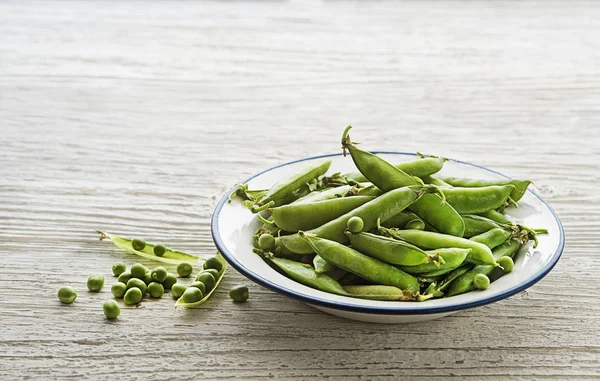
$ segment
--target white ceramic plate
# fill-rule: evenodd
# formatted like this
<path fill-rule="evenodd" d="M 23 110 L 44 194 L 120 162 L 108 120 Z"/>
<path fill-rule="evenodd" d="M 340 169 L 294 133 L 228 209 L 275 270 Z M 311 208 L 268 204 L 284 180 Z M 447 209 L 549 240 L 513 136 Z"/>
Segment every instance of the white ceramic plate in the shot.
<path fill-rule="evenodd" d="M 299 300 L 328 313 L 347 318 L 364 321 L 386 323 L 402 323 L 434 319 L 462 310 L 496 302 L 524 290 L 539 281 L 552 269 L 559 259 L 564 246 L 564 232 L 559 219 L 551 207 L 530 189 L 519 202 L 520 208 L 509 207 L 505 212 L 517 222 L 533 228 L 547 228 L 549 235 L 539 235 L 539 246 L 534 250 L 529 243 L 515 257 L 514 271 L 493 282 L 486 291 L 475 291 L 452 297 L 419 302 L 372 301 L 329 294 L 300 284 L 276 272 L 252 251 L 252 235 L 263 224 L 243 205 L 238 197 L 230 203 L 226 202 L 230 191 L 220 200 L 213 215 L 211 226 L 214 242 L 227 261 L 238 271 L 257 283 L 274 291 Z M 253 176 L 246 181 L 251 189 L 267 189 L 277 181 L 314 161 L 333 160 L 328 173 L 356 171 L 352 159 L 338 154 L 333 154 L 297 160 L 268 169 Z M 494 179 L 507 177 L 494 171 L 469 163 L 451 160 L 445 163 L 440 175 L 481 179 Z M 414 160 L 414 154 L 395 152 L 375 152 L 392 163 Z"/>

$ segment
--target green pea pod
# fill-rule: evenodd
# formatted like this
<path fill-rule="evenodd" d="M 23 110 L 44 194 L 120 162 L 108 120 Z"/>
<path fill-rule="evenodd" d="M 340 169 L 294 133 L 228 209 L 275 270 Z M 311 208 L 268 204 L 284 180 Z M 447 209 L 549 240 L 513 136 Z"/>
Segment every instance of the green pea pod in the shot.
<path fill-rule="evenodd" d="M 320 237 L 342 243 L 348 242 L 348 238 L 344 233 L 347 222 L 351 217 L 356 216 L 360 217 L 364 222 L 364 230 L 369 231 L 375 228 L 379 217 L 383 222 L 400 212 L 420 198 L 425 192 L 434 191 L 430 188 L 419 186 L 401 188 L 388 192 L 377 198 L 345 214 L 314 229 L 307 231 L 307 233 L 318 235 Z M 295 234 L 293 235 L 283 236 L 276 238 L 276 245 L 281 254 L 286 254 L 294 253 L 299 254 L 310 254 L 315 253 L 307 241 Z"/>
<path fill-rule="evenodd" d="M 446 188 L 452 187 L 451 185 L 442 180 L 435 176 L 423 176 L 425 177 L 421 177 L 421 178 L 425 184 L 430 184 L 435 185 L 441 187 L 448 187 Z"/>
<path fill-rule="evenodd" d="M 414 212 L 404 211 L 397 214 L 391 218 L 382 223 L 383 227 L 405 229 L 406 224 L 414 220 L 421 220 Z"/>
<path fill-rule="evenodd" d="M 404 230 L 384 228 L 380 226 L 379 231 L 381 234 L 393 237 L 393 238 L 403 240 L 408 242 L 423 249 L 458 248 L 472 249 L 468 255 L 466 260 L 475 264 L 487 264 L 497 266 L 490 249 L 486 246 L 480 243 L 459 237 L 432 232 L 416 230 Z"/>
<path fill-rule="evenodd" d="M 475 236 L 470 238 L 471 241 L 477 242 L 485 245 L 491 249 L 493 249 L 498 246 L 507 241 L 514 233 L 513 231 L 498 227 L 499 228 L 494 228 L 484 233 Z"/>
<path fill-rule="evenodd" d="M 353 248 L 361 253 L 380 260 L 389 264 L 411 266 L 418 265 L 432 261 L 436 258 L 430 256 L 425 252 L 417 247 L 408 243 L 379 235 L 363 232 L 355 234 L 346 231 Z"/>
<path fill-rule="evenodd" d="M 374 199 L 376 197 L 362 196 L 355 196 L 297 204 L 294 203 L 269 209 L 276 225 L 285 231 L 292 232 L 296 232 L 299 230 L 308 230 L 322 225 Z"/>
<path fill-rule="evenodd" d="M 337 267 L 328 262 L 318 255 L 316 255 L 313 260 L 314 269 L 316 273 L 321 273 L 330 272 L 338 269 Z"/>
<path fill-rule="evenodd" d="M 452 205 L 456 211 L 462 214 L 472 214 L 483 213 L 497 208 L 503 205 L 507 200 L 514 186 L 510 185 L 504 186 L 492 186 L 472 188 L 461 188 L 455 187 L 442 189 L 448 203 Z"/>
<path fill-rule="evenodd" d="M 341 186 L 332 188 L 328 188 L 323 190 L 311 192 L 305 196 L 298 199 L 294 201 L 288 205 L 295 205 L 309 203 L 326 200 L 334 199 L 346 196 L 349 191 L 353 189 L 353 186 L 347 185 L 343 185 Z"/>
<path fill-rule="evenodd" d="M 501 227 L 501 225 L 495 221 L 478 215 L 462 215 L 463 219 L 465 223 L 465 231 L 463 237 L 468 238 L 484 233 L 492 229 Z"/>
<path fill-rule="evenodd" d="M 429 257 L 441 257 L 444 261 L 444 263 L 427 262 L 422 264 L 410 266 L 399 266 L 400 269 L 410 274 L 423 276 L 424 277 L 435 277 L 449 272 L 461 266 L 467 257 L 471 249 L 451 248 L 444 248 L 426 252 Z"/>
<path fill-rule="evenodd" d="M 442 180 L 456 187 L 469 187 L 467 188 L 476 187 L 501 186 L 510 185 L 514 187 L 510 194 L 510 196 L 515 202 L 520 200 L 524 195 L 531 181 L 529 180 L 506 179 L 486 180 L 478 180 L 465 178 L 449 177 L 438 177 Z"/>
<path fill-rule="evenodd" d="M 189 303 L 184 302 L 181 297 L 175 302 L 175 307 L 183 307 L 188 309 L 197 308 L 209 299 L 212 294 L 218 287 L 220 283 L 224 276 L 227 269 L 227 263 L 219 251 L 215 257 L 221 262 L 222 266 L 218 276 L 215 281 L 213 288 L 205 295 L 203 297 L 200 301 Z"/>
<path fill-rule="evenodd" d="M 503 224 L 512 225 L 513 223 L 508 217 L 501 213 L 495 210 L 491 210 L 483 213 L 479 213 L 477 214 L 481 216 L 487 218 L 500 224 Z"/>
<path fill-rule="evenodd" d="M 400 301 L 403 300 L 414 300 L 414 296 L 412 293 L 408 293 L 394 286 L 376 285 L 350 285 L 342 287 L 350 296 L 358 298 L 376 300 Z"/>
<path fill-rule="evenodd" d="M 460 267 L 452 271 L 445 276 L 438 284 L 435 289 L 434 293 L 437 297 L 441 293 L 443 293 L 448 286 L 456 279 L 474 268 L 476 265 L 468 264 Z"/>
<path fill-rule="evenodd" d="M 302 232 L 297 234 L 308 243 L 312 247 L 315 252 L 329 262 L 345 270 L 353 273 L 376 284 L 392 286 L 397 287 L 403 290 L 411 291 L 416 294 L 419 290 L 419 285 L 416 278 L 391 265 L 360 253 L 355 250 L 337 242 L 322 238 Z"/>
<path fill-rule="evenodd" d="M 300 262 L 293 261 L 288 259 L 271 256 L 267 258 L 285 273 L 289 277 L 298 282 L 305 285 L 322 291 L 339 295 L 347 295 L 347 294 L 342 287 L 336 280 L 328 276 L 328 275 L 316 273 L 311 266 Z"/>
<path fill-rule="evenodd" d="M 407 162 L 403 162 L 395 165 L 395 167 L 412 176 L 422 177 L 434 174 L 441 170 L 444 164 L 447 159 L 433 156 L 425 156 L 419 158 L 419 159 Z M 359 172 L 353 172 L 343 175 L 343 176 L 358 182 L 362 182 L 367 181 L 364 175 Z"/>
<path fill-rule="evenodd" d="M 158 256 L 154 254 L 154 248 L 156 245 L 147 242 L 143 249 L 139 250 L 134 249 L 132 245 L 132 239 L 115 235 L 104 231 L 96 230 L 101 235 L 100 240 L 108 238 L 112 241 L 114 245 L 129 252 L 145 258 L 165 263 L 178 264 L 185 262 L 194 263 L 198 261 L 199 257 L 197 256 L 174 250 L 167 248 L 163 256 Z"/>
<path fill-rule="evenodd" d="M 345 154 L 348 149 L 356 166 L 365 177 L 380 189 L 386 192 L 401 187 L 420 184 L 416 179 L 376 155 L 358 148 L 350 139 L 348 133 L 352 126 L 348 126 L 344 131 L 342 138 L 342 146 Z M 422 219 L 440 232 L 457 236 L 462 237 L 464 230 L 464 223 L 461 217 L 458 213 L 449 203 L 445 203 L 439 195 L 433 194 L 426 194 L 418 201 L 411 205 L 409 209 L 414 212 Z"/>

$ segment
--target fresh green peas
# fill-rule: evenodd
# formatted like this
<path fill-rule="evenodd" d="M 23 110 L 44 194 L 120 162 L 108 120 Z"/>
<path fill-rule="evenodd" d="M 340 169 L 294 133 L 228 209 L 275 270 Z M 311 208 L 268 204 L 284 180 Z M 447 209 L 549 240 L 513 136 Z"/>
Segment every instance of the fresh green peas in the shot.
<path fill-rule="evenodd" d="M 143 280 L 146 285 L 148 285 L 154 281 L 152 278 L 151 272 L 147 272 L 144 276 Z"/>
<path fill-rule="evenodd" d="M 156 244 L 158 245 L 154 246 L 153 251 L 156 256 L 161 257 L 166 253 L 167 249 L 165 245 L 161 244 Z"/>
<path fill-rule="evenodd" d="M 104 284 L 104 276 L 101 274 L 97 273 L 92 275 L 88 277 L 87 284 L 88 289 L 93 292 L 98 292 L 103 288 Z"/>
<path fill-rule="evenodd" d="M 177 273 L 182 277 L 189 277 L 193 271 L 193 268 L 191 264 L 187 263 L 180 263 L 177 267 Z"/>
<path fill-rule="evenodd" d="M 123 263 L 120 262 L 118 263 L 113 264 L 112 269 L 113 274 L 118 277 L 119 276 L 126 271 L 126 265 Z"/>
<path fill-rule="evenodd" d="M 62 303 L 66 304 L 70 304 L 74 302 L 77 296 L 77 292 L 76 291 L 73 287 L 69 286 L 64 286 L 59 289 L 58 294 L 58 298 Z"/>
<path fill-rule="evenodd" d="M 152 279 L 158 282 L 162 283 L 166 278 L 168 274 L 167 270 L 164 267 L 160 266 L 154 269 L 151 274 L 152 275 Z"/>
<path fill-rule="evenodd" d="M 361 217 L 356 216 L 352 216 L 347 222 L 347 228 L 351 233 L 355 233 L 356 234 L 362 232 L 362 231 L 364 227 L 364 222 Z"/>
<path fill-rule="evenodd" d="M 258 244 L 261 249 L 267 251 L 272 249 L 275 245 L 275 238 L 270 234 L 261 234 L 258 240 Z"/>
<path fill-rule="evenodd" d="M 169 272 L 167 276 L 165 279 L 162 283 L 164 289 L 170 289 L 176 282 L 177 284 L 177 277 L 174 275 L 170 273 Z"/>
<path fill-rule="evenodd" d="M 142 299 L 143 294 L 141 290 L 137 287 L 133 287 L 133 288 L 128 289 L 124 296 L 124 302 L 129 305 L 138 304 Z"/>
<path fill-rule="evenodd" d="M 507 256 L 503 256 L 497 260 L 498 264 L 503 268 L 503 272 L 505 273 L 509 273 L 513 270 L 514 266 L 514 263 L 511 257 Z"/>
<path fill-rule="evenodd" d="M 113 300 L 108 300 L 110 301 L 105 301 L 103 304 L 103 312 L 107 319 L 113 319 L 117 318 L 120 314 L 121 310 L 117 302 Z"/>
<path fill-rule="evenodd" d="M 138 238 L 134 238 L 131 243 L 134 250 L 140 251 L 144 249 L 146 245 L 146 244 L 145 240 Z"/>
<path fill-rule="evenodd" d="M 152 298 L 161 298 L 164 293 L 164 289 L 163 285 L 157 282 L 153 282 L 148 285 L 148 292 Z"/>
<path fill-rule="evenodd" d="M 425 225 L 424 221 L 419 218 L 420 219 L 415 219 L 408 222 L 405 227 L 407 229 L 423 230 L 425 229 Z"/>
<path fill-rule="evenodd" d="M 192 303 L 200 301 L 203 297 L 203 294 L 201 290 L 195 287 L 190 287 L 186 289 L 181 297 L 185 303 Z"/>
<path fill-rule="evenodd" d="M 197 276 L 196 281 L 203 282 L 206 287 L 206 292 L 209 292 L 214 286 L 216 281 L 213 275 L 207 272 L 202 273 Z"/>
<path fill-rule="evenodd" d="M 207 269 L 205 270 L 204 270 L 200 273 L 208 273 L 212 274 L 216 281 L 219 277 L 219 272 L 217 270 L 213 269 Z"/>
<path fill-rule="evenodd" d="M 246 302 L 249 297 L 249 291 L 247 286 L 242 285 L 238 285 L 238 286 L 233 287 L 229 292 L 230 297 L 236 302 Z"/>
<path fill-rule="evenodd" d="M 211 257 L 206 260 L 203 265 L 203 269 L 214 269 L 218 271 L 219 272 L 223 269 L 223 265 L 221 261 L 216 257 Z"/>
<path fill-rule="evenodd" d="M 205 284 L 203 282 L 199 281 L 195 281 L 189 285 L 189 287 L 193 287 L 197 288 L 201 290 L 203 294 L 207 292 L 207 288 Z"/>
<path fill-rule="evenodd" d="M 171 288 L 171 294 L 174 299 L 177 299 L 182 296 L 185 291 L 187 288 L 188 287 L 184 285 L 179 283 L 175 283 Z"/>
<path fill-rule="evenodd" d="M 143 295 L 147 290 L 147 287 L 145 283 L 141 280 L 136 278 L 131 278 L 127 283 L 127 288 L 128 290 L 132 288 L 139 288 Z"/>
<path fill-rule="evenodd" d="M 490 284 L 490 280 L 487 275 L 483 274 L 478 274 L 474 276 L 473 281 L 474 286 L 478 289 L 484 290 L 488 288 Z"/>
<path fill-rule="evenodd" d="M 127 290 L 127 285 L 121 282 L 117 282 L 111 286 L 111 291 L 114 297 L 117 298 L 123 298 Z"/>
<path fill-rule="evenodd" d="M 139 263 L 135 263 L 130 269 L 131 277 L 139 279 L 144 279 L 144 275 L 148 272 L 149 272 L 148 268 L 143 265 Z"/>
<path fill-rule="evenodd" d="M 124 283 L 126 284 L 131 278 L 131 273 L 128 271 L 126 271 L 122 273 L 118 276 L 118 282 Z"/>

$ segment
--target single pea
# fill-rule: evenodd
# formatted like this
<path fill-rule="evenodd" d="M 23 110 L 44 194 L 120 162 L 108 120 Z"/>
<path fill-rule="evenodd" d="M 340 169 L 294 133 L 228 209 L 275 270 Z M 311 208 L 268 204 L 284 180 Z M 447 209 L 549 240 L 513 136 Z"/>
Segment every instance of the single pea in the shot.
<path fill-rule="evenodd" d="M 110 301 L 105 301 L 103 305 L 103 312 L 107 319 L 113 319 L 117 318 L 120 314 L 121 310 L 117 302 L 113 300 L 108 300 Z"/>
<path fill-rule="evenodd" d="M 212 274 L 216 281 L 219 277 L 219 272 L 217 270 L 213 269 L 207 269 L 205 270 L 204 270 L 200 273 L 208 273 Z"/>
<path fill-rule="evenodd" d="M 275 246 L 275 239 L 273 235 L 266 233 L 268 234 L 263 234 L 259 236 L 258 243 L 259 247 L 263 250 L 270 250 L 274 248 Z"/>
<path fill-rule="evenodd" d="M 139 263 L 135 263 L 130 269 L 131 277 L 140 279 L 144 279 L 144 275 L 148 272 L 149 272 L 148 268 L 143 265 Z"/>
<path fill-rule="evenodd" d="M 177 267 L 177 273 L 182 277 L 189 277 L 193 271 L 193 268 L 191 264 L 187 263 L 180 263 Z"/>
<path fill-rule="evenodd" d="M 201 290 L 195 287 L 190 287 L 185 290 L 185 291 L 182 296 L 183 301 L 186 303 L 192 303 L 200 301 L 203 297 L 203 294 Z"/>
<path fill-rule="evenodd" d="M 507 256 L 503 256 L 497 260 L 498 264 L 503 268 L 504 273 L 510 273 L 514 268 L 514 264 L 513 259 Z"/>
<path fill-rule="evenodd" d="M 142 292 L 139 288 L 135 287 L 128 289 L 124 296 L 124 302 L 129 305 L 137 304 L 142 300 L 142 296 L 143 296 Z"/>
<path fill-rule="evenodd" d="M 161 298 L 164 293 L 164 289 L 163 285 L 157 282 L 152 282 L 148 287 L 148 292 L 152 298 Z"/>
<path fill-rule="evenodd" d="M 182 296 L 185 291 L 187 288 L 188 287 L 184 285 L 179 283 L 175 283 L 171 288 L 171 294 L 174 299 L 177 299 Z"/>
<path fill-rule="evenodd" d="M 356 216 L 352 216 L 347 222 L 347 226 L 348 230 L 352 233 L 361 233 L 364 227 L 364 222 L 361 217 Z"/>
<path fill-rule="evenodd" d="M 234 302 L 246 302 L 249 297 L 249 292 L 248 287 L 247 287 L 243 285 L 239 285 L 232 288 L 229 293 L 230 297 L 232 298 Z"/>
<path fill-rule="evenodd" d="M 216 257 L 211 257 L 205 261 L 203 265 L 203 269 L 211 269 L 211 268 L 216 270 L 219 272 L 223 269 L 223 265 L 221 261 Z"/>
<path fill-rule="evenodd" d="M 143 280 L 146 285 L 148 285 L 154 281 L 152 278 L 152 277 L 150 272 L 147 272 L 144 276 Z"/>
<path fill-rule="evenodd" d="M 215 283 L 215 279 L 213 275 L 207 272 L 203 272 L 196 277 L 196 281 L 198 281 L 203 282 L 206 287 L 206 292 L 210 292 L 210 290 L 214 287 Z"/>
<path fill-rule="evenodd" d="M 162 283 L 164 289 L 171 289 L 172 286 L 176 283 L 177 283 L 177 277 L 173 274 L 169 273 L 165 279 Z"/>
<path fill-rule="evenodd" d="M 193 287 L 197 288 L 201 290 L 203 294 L 206 293 L 206 286 L 203 282 L 199 281 L 196 281 L 189 285 L 191 286 L 188 287 Z"/>
<path fill-rule="evenodd" d="M 119 276 L 126 271 L 126 265 L 123 263 L 120 262 L 118 263 L 113 264 L 112 269 L 113 274 L 118 277 Z"/>
<path fill-rule="evenodd" d="M 131 243 L 134 250 L 140 251 L 144 249 L 146 245 L 146 244 L 145 240 L 138 238 L 134 238 Z"/>
<path fill-rule="evenodd" d="M 126 284 L 121 282 L 117 282 L 111 286 L 111 291 L 114 297 L 117 298 L 123 298 L 127 290 L 127 286 Z"/>
<path fill-rule="evenodd" d="M 126 284 L 131 278 L 131 273 L 128 271 L 126 271 L 122 273 L 118 276 L 118 282 L 124 283 Z"/>
<path fill-rule="evenodd" d="M 92 275 L 88 277 L 87 284 L 88 289 L 93 292 L 98 292 L 103 288 L 104 284 L 104 276 L 101 274 L 97 273 Z"/>
<path fill-rule="evenodd" d="M 77 296 L 77 292 L 76 291 L 73 287 L 69 286 L 64 286 L 59 289 L 58 294 L 58 298 L 62 303 L 66 304 L 70 304 L 74 302 Z"/>
<path fill-rule="evenodd" d="M 476 288 L 479 289 L 484 290 L 488 288 L 490 284 L 490 280 L 487 275 L 483 274 L 477 274 L 473 279 L 473 283 Z"/>
<path fill-rule="evenodd" d="M 154 247 L 153 251 L 156 256 L 161 257 L 165 254 L 167 250 L 166 246 L 162 244 L 159 244 Z"/>
<path fill-rule="evenodd" d="M 151 274 L 152 274 L 152 279 L 155 281 L 162 283 L 166 278 L 168 274 L 167 270 L 164 267 L 160 266 L 154 269 Z"/>
<path fill-rule="evenodd" d="M 147 287 L 145 283 L 141 280 L 136 278 L 131 278 L 127 283 L 127 288 L 128 290 L 132 288 L 139 288 L 143 295 L 147 290 Z"/>

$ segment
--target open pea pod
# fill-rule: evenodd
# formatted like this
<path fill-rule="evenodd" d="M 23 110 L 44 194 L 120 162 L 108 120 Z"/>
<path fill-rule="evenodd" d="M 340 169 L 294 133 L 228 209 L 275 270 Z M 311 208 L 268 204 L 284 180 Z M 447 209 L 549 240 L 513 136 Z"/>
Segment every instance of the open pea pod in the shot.
<path fill-rule="evenodd" d="M 213 288 L 199 301 L 191 303 L 185 303 L 181 297 L 175 302 L 175 307 L 182 307 L 190 309 L 197 308 L 201 305 L 207 300 L 209 299 L 212 294 L 218 287 L 220 283 L 224 276 L 227 269 L 227 262 L 223 257 L 220 252 L 217 252 L 216 256 L 222 264 L 223 266 L 221 270 Z"/>
<path fill-rule="evenodd" d="M 132 246 L 132 239 L 115 235 L 104 231 L 97 230 L 97 232 L 101 234 L 100 240 L 108 238 L 112 241 L 114 245 L 122 249 L 142 257 L 153 260 L 173 264 L 179 264 L 184 262 L 193 263 L 197 262 L 200 258 L 197 256 L 174 250 L 168 249 L 162 257 L 160 257 L 154 254 L 154 249 L 155 245 L 148 243 L 146 245 L 141 251 L 135 250 Z"/>

